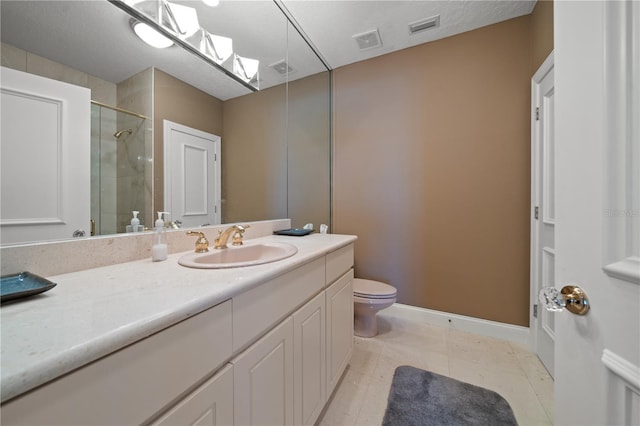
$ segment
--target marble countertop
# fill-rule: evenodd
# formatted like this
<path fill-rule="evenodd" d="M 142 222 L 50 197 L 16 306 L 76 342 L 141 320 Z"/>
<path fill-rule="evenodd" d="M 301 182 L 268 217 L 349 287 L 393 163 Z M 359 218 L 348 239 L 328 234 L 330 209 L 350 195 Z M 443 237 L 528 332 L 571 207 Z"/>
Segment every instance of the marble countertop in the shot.
<path fill-rule="evenodd" d="M 274 263 L 239 268 L 211 270 L 186 268 L 178 264 L 178 258 L 187 252 L 170 255 L 167 261 L 153 262 L 149 259 L 119 264 L 49 277 L 57 286 L 43 294 L 4 305 L 0 309 L 1 343 L 1 398 L 3 402 L 205 310 L 303 264 L 355 241 L 355 236 L 328 234 L 313 234 L 303 237 L 271 236 L 252 239 L 251 242 L 267 241 L 291 243 L 299 249 L 296 255 Z"/>

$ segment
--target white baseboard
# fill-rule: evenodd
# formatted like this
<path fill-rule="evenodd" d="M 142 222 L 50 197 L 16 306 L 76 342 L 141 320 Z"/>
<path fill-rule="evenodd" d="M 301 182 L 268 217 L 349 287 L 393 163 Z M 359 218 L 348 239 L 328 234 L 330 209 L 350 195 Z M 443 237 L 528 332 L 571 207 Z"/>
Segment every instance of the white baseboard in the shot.
<path fill-rule="evenodd" d="M 380 313 L 387 314 L 398 317 L 422 322 L 433 325 L 445 327 L 451 327 L 463 331 L 510 341 L 517 343 L 529 348 L 531 347 L 530 336 L 530 331 L 528 327 L 524 327 L 471 317 L 402 304 L 396 303 Z"/>

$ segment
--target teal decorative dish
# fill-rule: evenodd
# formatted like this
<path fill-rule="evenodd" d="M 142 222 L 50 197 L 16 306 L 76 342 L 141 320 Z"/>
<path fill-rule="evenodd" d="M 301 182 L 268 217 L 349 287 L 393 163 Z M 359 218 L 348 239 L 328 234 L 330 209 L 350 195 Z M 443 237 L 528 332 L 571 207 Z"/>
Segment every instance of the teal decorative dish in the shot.
<path fill-rule="evenodd" d="M 307 235 L 313 232 L 313 229 L 295 228 L 283 230 L 278 231 L 274 231 L 274 234 L 278 235 L 295 236 L 302 236 Z"/>
<path fill-rule="evenodd" d="M 56 284 L 44 278 L 29 272 L 22 272 L 22 273 L 0 277 L 0 303 L 12 300 L 26 297 L 47 291 L 56 286 Z"/>

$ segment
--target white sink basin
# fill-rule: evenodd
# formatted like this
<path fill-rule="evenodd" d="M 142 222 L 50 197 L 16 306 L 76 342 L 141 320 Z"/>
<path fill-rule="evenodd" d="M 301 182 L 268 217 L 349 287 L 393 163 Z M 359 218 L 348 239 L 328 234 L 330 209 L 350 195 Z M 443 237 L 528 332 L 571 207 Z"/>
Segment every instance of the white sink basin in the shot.
<path fill-rule="evenodd" d="M 231 268 L 263 264 L 278 261 L 292 256 L 298 252 L 297 248 L 292 245 L 284 243 L 269 242 L 267 243 L 247 243 L 241 246 L 230 246 L 224 249 L 211 249 L 206 253 L 189 253 L 179 258 L 178 263 L 183 266 L 194 268 L 210 269 Z"/>

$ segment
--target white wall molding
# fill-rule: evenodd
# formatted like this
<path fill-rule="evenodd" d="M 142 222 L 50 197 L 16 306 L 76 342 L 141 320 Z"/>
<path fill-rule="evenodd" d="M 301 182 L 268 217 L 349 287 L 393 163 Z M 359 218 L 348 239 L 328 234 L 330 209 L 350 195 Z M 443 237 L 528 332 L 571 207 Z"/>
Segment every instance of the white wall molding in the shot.
<path fill-rule="evenodd" d="M 482 335 L 511 341 L 523 345 L 527 347 L 531 347 L 529 327 L 525 327 L 476 318 L 418 307 L 396 303 L 384 311 L 382 311 L 398 317 L 422 322 L 433 325 L 445 327 L 451 327 L 458 330 Z"/>
<path fill-rule="evenodd" d="M 640 366 L 638 366 L 621 357 L 612 351 L 605 348 L 601 359 L 604 365 L 612 372 L 620 378 L 627 382 L 635 392 L 640 393 Z"/>
<path fill-rule="evenodd" d="M 607 418 L 610 420 L 610 424 L 616 424 L 633 425 L 640 424 L 640 366 L 636 365 L 608 349 L 604 349 L 601 359 L 602 363 L 606 366 L 609 372 L 607 392 L 611 400 L 611 404 L 608 408 Z"/>
<path fill-rule="evenodd" d="M 640 109 L 640 91 L 637 86 L 637 82 L 640 78 L 640 48 L 637 43 L 640 36 L 640 3 L 632 1 L 618 1 L 606 3 L 605 29 L 606 33 L 605 60 L 606 125 L 605 130 L 607 179 L 604 190 L 606 195 L 603 216 L 605 237 L 603 251 L 603 269 L 609 276 L 640 285 L 640 170 L 640 126 L 637 120 Z"/>

